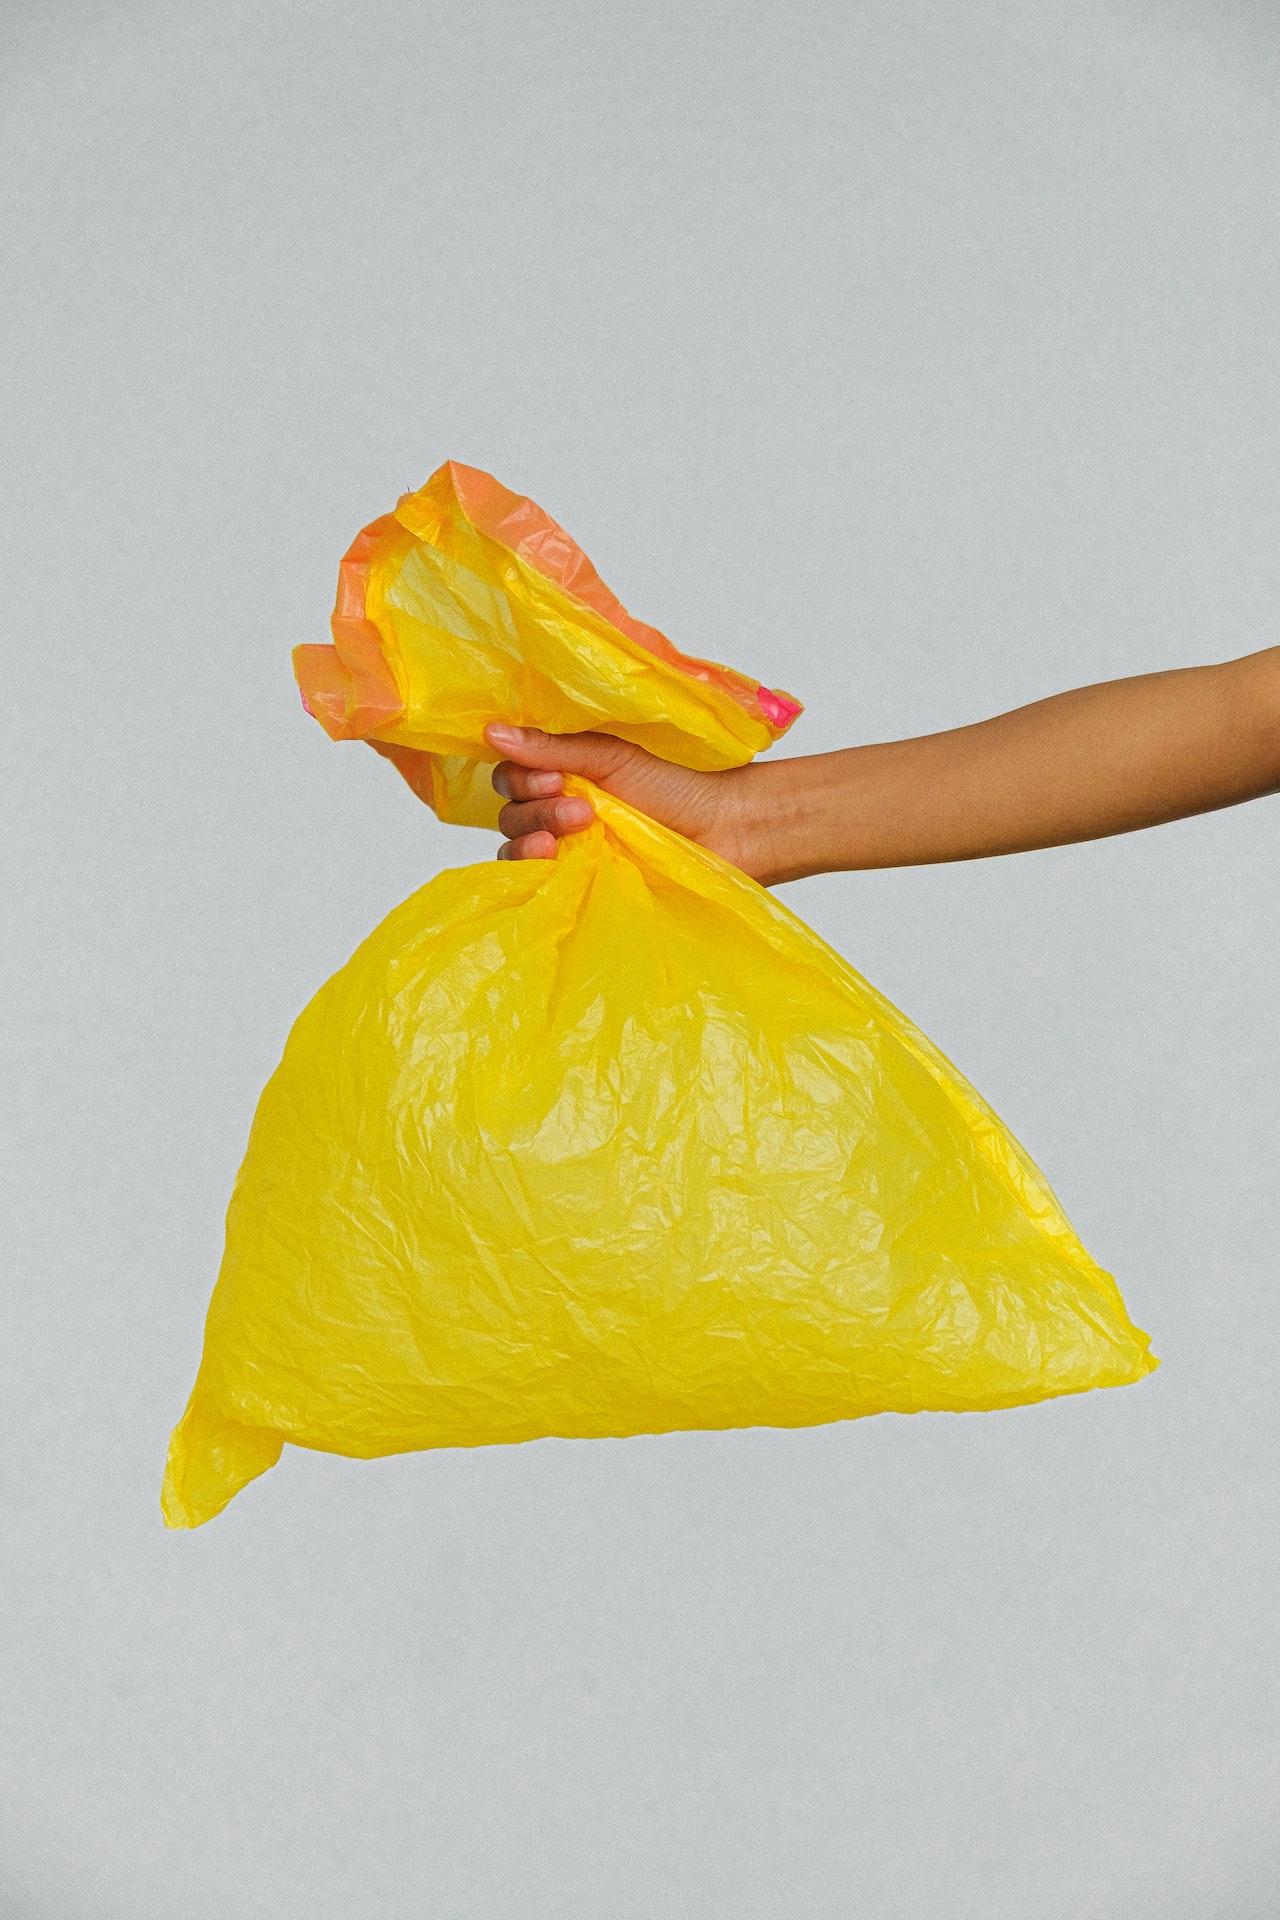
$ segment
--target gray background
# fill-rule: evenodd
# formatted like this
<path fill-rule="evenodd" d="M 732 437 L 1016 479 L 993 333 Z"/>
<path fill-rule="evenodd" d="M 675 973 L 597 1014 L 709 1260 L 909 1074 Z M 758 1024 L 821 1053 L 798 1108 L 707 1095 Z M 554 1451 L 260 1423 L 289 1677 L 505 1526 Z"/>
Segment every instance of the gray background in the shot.
<path fill-rule="evenodd" d="M 1165 1361 L 1142 1387 L 1002 1415 L 429 1455 L 364 1465 L 294 1452 L 200 1534 L 164 1535 L 156 1506 L 165 1443 L 194 1373 L 225 1206 L 255 1100 L 297 1009 L 380 916 L 442 865 L 489 854 L 492 842 L 437 826 L 371 753 L 333 747 L 299 709 L 287 650 L 325 635 L 338 558 L 354 531 L 448 455 L 487 467 L 562 518 L 639 616 L 808 700 L 790 752 L 953 725 L 1084 680 L 1241 653 L 1278 637 L 1280 32 L 1272 3 L 915 0 L 389 3 L 7 4 L 3 13 L 3 444 L 4 1251 L 0 1908 L 7 1920 L 598 1920 L 1013 1920 L 1251 1920 L 1280 1911 L 1277 1547 L 1277 801 L 1117 842 L 968 867 L 804 882 L 785 896 L 939 1040 L 1028 1142 Z"/>

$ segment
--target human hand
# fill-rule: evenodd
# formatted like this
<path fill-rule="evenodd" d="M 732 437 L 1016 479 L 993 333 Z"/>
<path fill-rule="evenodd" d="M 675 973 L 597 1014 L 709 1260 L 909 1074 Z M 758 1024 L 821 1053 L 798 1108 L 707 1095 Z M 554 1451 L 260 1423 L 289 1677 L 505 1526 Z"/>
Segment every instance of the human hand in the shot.
<path fill-rule="evenodd" d="M 554 735 L 501 723 L 486 728 L 488 744 L 502 759 L 492 775 L 495 790 L 508 801 L 498 819 L 506 840 L 500 859 L 553 858 L 559 837 L 584 829 L 594 816 L 590 800 L 564 792 L 564 774 L 576 774 L 731 863 L 767 887 L 814 874 L 985 858 L 1120 834 L 1280 792 L 1280 646 L 1219 665 L 1143 675 L 1059 694 L 989 720 L 937 734 L 701 773 L 664 762 L 637 746 L 600 733 Z M 428 755 L 374 741 L 429 805 Z"/>
<path fill-rule="evenodd" d="M 489 745 L 505 756 L 492 774 L 494 789 L 509 802 L 498 818 L 506 839 L 497 856 L 501 859 L 554 858 L 558 838 L 589 826 L 595 812 L 587 798 L 564 794 L 564 773 L 576 774 L 758 878 L 764 865 L 754 845 L 751 766 L 717 772 L 698 772 L 666 762 L 636 745 L 594 731 L 560 736 L 498 722 L 485 729 Z"/>

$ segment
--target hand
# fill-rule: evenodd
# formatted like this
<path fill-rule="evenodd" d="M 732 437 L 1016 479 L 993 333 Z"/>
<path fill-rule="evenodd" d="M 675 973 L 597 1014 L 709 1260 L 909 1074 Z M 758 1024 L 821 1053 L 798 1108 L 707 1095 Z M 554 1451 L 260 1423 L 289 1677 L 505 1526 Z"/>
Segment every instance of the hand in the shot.
<path fill-rule="evenodd" d="M 508 837 L 497 855 L 501 859 L 553 859 L 559 837 L 584 829 L 595 815 L 589 800 L 563 793 L 565 772 L 580 775 L 610 794 L 759 878 L 760 863 L 752 848 L 750 797 L 755 769 L 746 767 L 719 772 L 697 772 L 663 761 L 640 747 L 601 733 L 555 735 L 501 723 L 486 728 L 488 744 L 505 756 L 492 775 L 494 789 L 509 802 L 499 816 L 500 830 Z"/>

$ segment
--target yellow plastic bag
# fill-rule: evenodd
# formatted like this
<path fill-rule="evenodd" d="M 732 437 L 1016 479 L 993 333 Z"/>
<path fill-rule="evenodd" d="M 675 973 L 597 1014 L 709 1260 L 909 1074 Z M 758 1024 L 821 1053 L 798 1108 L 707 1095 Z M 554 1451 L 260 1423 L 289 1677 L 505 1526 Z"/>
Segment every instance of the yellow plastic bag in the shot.
<path fill-rule="evenodd" d="M 194 1392 L 172 1440 L 162 1508 L 170 1526 L 200 1525 L 293 1444 L 365 1457 L 418 1448 L 753 1425 L 800 1426 L 886 1411 L 990 1409 L 1138 1379 L 1155 1364 L 1110 1278 L 1089 1257 L 1036 1169 L 991 1110 L 918 1031 L 773 896 L 730 866 L 595 790 L 596 822 L 546 862 L 486 863 L 443 873 L 391 914 L 300 1016 L 260 1104 L 228 1215 L 227 1243 Z M 297 650 L 303 698 L 332 736 L 380 742 L 443 819 L 495 824 L 482 727 L 498 717 L 558 731 L 605 729 L 690 767 L 742 765 L 787 727 L 798 705 L 725 669 L 687 658 L 626 614 L 559 526 L 485 475 L 451 464 L 358 538 L 342 567 L 333 646 Z"/>

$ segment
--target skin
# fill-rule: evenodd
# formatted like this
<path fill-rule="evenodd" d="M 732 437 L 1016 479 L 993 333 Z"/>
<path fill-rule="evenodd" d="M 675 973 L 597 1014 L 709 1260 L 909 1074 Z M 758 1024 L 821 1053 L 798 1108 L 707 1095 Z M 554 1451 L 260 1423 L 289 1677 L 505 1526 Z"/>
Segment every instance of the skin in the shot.
<path fill-rule="evenodd" d="M 596 732 L 557 736 L 498 723 L 486 729 L 490 747 L 503 756 L 492 777 L 495 788 L 508 802 L 500 815 L 504 859 L 552 858 L 559 838 L 590 824 L 591 803 L 563 793 L 563 774 L 576 773 L 770 885 L 821 872 L 956 861 L 1043 848 L 1133 831 L 1280 792 L 1280 646 L 1224 664 L 1149 674 L 1073 690 L 968 727 L 897 741 L 701 774 L 661 761 L 638 747 Z"/>

